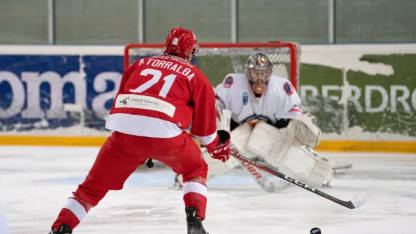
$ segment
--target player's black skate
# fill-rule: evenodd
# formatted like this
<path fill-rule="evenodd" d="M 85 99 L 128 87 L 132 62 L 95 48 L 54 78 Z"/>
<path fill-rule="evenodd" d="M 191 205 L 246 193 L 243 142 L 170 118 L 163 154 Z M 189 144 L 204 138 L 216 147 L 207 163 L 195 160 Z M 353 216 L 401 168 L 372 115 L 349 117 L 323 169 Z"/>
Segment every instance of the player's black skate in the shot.
<path fill-rule="evenodd" d="M 187 217 L 187 234 L 210 234 L 206 232 L 202 224 L 202 222 L 200 218 L 195 216 L 197 212 L 196 208 L 192 207 L 186 207 L 185 210 Z"/>
<path fill-rule="evenodd" d="M 59 230 L 54 231 L 56 230 L 53 230 L 47 234 L 70 234 L 72 233 L 72 229 L 67 225 L 66 224 L 62 224 L 58 229 Z"/>

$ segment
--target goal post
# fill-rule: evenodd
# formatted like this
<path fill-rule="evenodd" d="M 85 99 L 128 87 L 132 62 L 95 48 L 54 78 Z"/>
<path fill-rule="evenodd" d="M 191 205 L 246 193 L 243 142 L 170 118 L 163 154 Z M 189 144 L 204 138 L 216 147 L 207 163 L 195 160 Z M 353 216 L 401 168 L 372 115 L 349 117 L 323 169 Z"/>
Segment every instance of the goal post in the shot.
<path fill-rule="evenodd" d="M 196 57 L 191 62 L 197 65 L 207 76 L 214 85 L 218 84 L 222 81 L 226 74 L 231 73 L 243 73 L 247 57 L 256 53 L 263 53 L 268 56 L 273 65 L 273 74 L 290 80 L 294 87 L 298 90 L 299 80 L 300 55 L 301 53 L 300 44 L 291 42 L 287 42 L 273 41 L 275 42 L 255 43 L 199 43 L 199 50 Z M 164 44 L 160 43 L 133 43 L 126 46 L 124 52 L 124 70 L 138 59 L 144 57 L 163 54 Z"/>

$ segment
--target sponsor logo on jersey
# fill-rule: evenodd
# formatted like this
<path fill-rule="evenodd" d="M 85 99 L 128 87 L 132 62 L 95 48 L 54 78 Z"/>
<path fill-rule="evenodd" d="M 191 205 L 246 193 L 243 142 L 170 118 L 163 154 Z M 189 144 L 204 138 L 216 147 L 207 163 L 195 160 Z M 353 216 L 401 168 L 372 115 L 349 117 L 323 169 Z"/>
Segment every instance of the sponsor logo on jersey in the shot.
<path fill-rule="evenodd" d="M 223 83 L 223 86 L 227 88 L 230 88 L 232 86 L 233 82 L 233 77 L 231 76 L 227 76 L 229 77 L 226 77 Z"/>
<path fill-rule="evenodd" d="M 245 106 L 248 102 L 249 98 L 249 94 L 246 92 L 244 92 L 243 95 L 243 103 Z"/>
<path fill-rule="evenodd" d="M 294 90 L 292 86 L 289 82 L 287 82 L 284 84 L 284 88 L 285 92 L 289 95 L 292 95 L 294 92 Z"/>
<path fill-rule="evenodd" d="M 173 105 L 165 101 L 161 100 L 160 99 L 148 96 L 131 94 L 121 94 L 117 96 L 116 101 L 115 107 L 118 108 L 133 108 L 149 110 L 157 111 L 165 114 L 171 117 L 173 117 L 175 112 L 176 107 Z"/>

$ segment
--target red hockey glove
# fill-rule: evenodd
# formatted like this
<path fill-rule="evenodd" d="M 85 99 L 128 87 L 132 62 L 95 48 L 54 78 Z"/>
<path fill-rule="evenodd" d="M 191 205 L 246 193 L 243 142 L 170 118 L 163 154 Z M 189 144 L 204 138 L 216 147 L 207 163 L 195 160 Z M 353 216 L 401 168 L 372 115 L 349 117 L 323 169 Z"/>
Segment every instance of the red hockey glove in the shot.
<path fill-rule="evenodd" d="M 218 137 L 219 139 L 211 144 L 206 146 L 207 150 L 211 155 L 212 158 L 220 160 L 225 163 L 229 158 L 230 150 L 230 135 L 227 131 L 223 130 L 219 130 L 218 132 L 217 130 Z"/>

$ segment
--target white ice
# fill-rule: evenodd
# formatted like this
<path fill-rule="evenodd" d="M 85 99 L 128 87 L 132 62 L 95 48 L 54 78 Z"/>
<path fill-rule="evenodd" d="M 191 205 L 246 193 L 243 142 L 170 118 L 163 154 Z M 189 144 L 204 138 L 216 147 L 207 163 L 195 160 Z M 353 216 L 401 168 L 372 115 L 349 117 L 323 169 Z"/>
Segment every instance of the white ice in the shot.
<path fill-rule="evenodd" d="M 209 181 L 207 218 L 204 222 L 206 229 L 212 234 L 308 234 L 311 228 L 319 226 L 323 234 L 414 234 L 416 226 L 416 154 L 360 153 L 320 153 L 337 161 L 348 161 L 353 163 L 353 167 L 349 173 L 333 181 L 332 188 L 321 189 L 325 192 L 344 200 L 349 200 L 362 191 L 368 194 L 368 202 L 359 208 L 350 210 L 303 189 L 294 186 L 280 193 L 267 193 L 258 188 L 253 179 L 243 170 L 237 169 Z M 0 206 L 11 234 L 32 233 L 47 233 L 57 214 L 76 187 L 81 182 L 91 166 L 98 151 L 98 147 L 44 147 L 2 146 L 0 150 Z M 170 189 L 173 181 L 173 173 L 169 169 L 159 168 L 151 169 L 141 168 L 130 177 L 121 191 L 110 191 L 97 207 L 93 208 L 74 232 L 88 234 L 96 233 L 111 234 L 125 233 L 148 234 L 186 234 L 186 227 L 184 209 L 181 191 Z"/>

